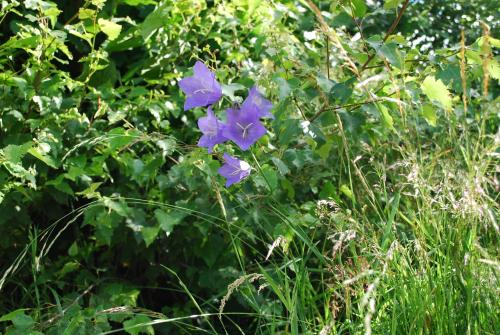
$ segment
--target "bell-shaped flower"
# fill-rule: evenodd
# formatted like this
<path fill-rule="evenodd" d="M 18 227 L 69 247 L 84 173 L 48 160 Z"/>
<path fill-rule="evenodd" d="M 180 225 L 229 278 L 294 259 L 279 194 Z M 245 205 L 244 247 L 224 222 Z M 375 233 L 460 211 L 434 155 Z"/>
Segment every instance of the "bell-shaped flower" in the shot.
<path fill-rule="evenodd" d="M 211 153 L 215 145 L 227 141 L 227 138 L 222 135 L 222 132 L 225 126 L 222 122 L 217 119 L 210 105 L 207 110 L 207 116 L 201 117 L 198 121 L 198 126 L 203 134 L 199 140 L 198 146 L 207 148 L 209 153 Z"/>
<path fill-rule="evenodd" d="M 259 139 L 266 134 L 266 129 L 260 121 L 258 112 L 255 108 L 245 107 L 240 109 L 232 108 L 227 109 L 227 123 L 222 133 L 225 137 L 231 140 L 239 146 L 241 150 L 246 150 Z"/>
<path fill-rule="evenodd" d="M 193 70 L 194 74 L 193 76 L 184 78 L 179 81 L 179 85 L 182 90 L 187 96 L 184 106 L 184 110 L 186 111 L 195 107 L 202 107 L 214 104 L 216 102 L 222 97 L 222 90 L 220 84 L 216 81 L 215 76 L 202 62 L 197 61 L 194 66 Z"/>
<path fill-rule="evenodd" d="M 273 114 L 270 113 L 271 108 L 272 110 L 273 105 L 270 101 L 266 99 L 261 95 L 256 86 L 254 86 L 250 89 L 249 94 L 242 104 L 242 109 L 256 109 L 258 115 L 262 118 L 274 118 Z"/>
<path fill-rule="evenodd" d="M 238 159 L 230 155 L 225 153 L 223 157 L 224 157 L 225 164 L 218 169 L 218 173 L 222 176 L 226 178 L 226 182 L 225 186 L 228 187 L 235 183 L 239 182 L 243 179 L 249 176 L 251 169 L 250 165 L 246 162 Z"/>

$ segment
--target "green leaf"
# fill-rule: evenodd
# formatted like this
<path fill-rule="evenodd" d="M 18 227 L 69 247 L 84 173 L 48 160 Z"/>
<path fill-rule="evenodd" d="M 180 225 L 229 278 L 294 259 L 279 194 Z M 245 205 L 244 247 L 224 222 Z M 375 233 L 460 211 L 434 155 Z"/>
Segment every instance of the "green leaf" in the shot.
<path fill-rule="evenodd" d="M 88 199 L 94 198 L 98 198 L 100 197 L 100 193 L 96 191 L 100 186 L 103 183 L 102 182 L 98 182 L 90 184 L 90 186 L 84 190 L 75 194 L 80 195 L 82 195 Z M 80 170 L 75 168 L 74 170 L 80 171 Z"/>
<path fill-rule="evenodd" d="M 170 6 L 167 6 L 167 4 L 162 4 L 146 17 L 144 21 L 140 27 L 140 33 L 144 40 L 148 40 L 154 32 L 158 29 L 162 27 L 166 24 L 170 10 Z"/>
<path fill-rule="evenodd" d="M 6 42 L 0 46 L 0 50 L 7 49 L 12 49 L 16 48 L 23 49 L 30 49 L 34 48 L 39 44 L 40 38 L 39 36 L 31 36 L 24 38 L 12 37 Z"/>
<path fill-rule="evenodd" d="M 34 147 L 29 149 L 28 151 L 31 155 L 45 163 L 47 165 L 55 169 L 59 168 L 57 163 L 52 157 L 45 155 L 45 151 L 39 145 L 38 147 Z"/>
<path fill-rule="evenodd" d="M 278 176 L 275 170 L 270 166 L 266 164 L 262 166 L 262 168 L 261 173 L 256 176 L 255 179 L 255 183 L 259 186 L 267 188 L 268 190 L 272 192 L 273 191 L 277 188 L 278 184 Z"/>
<path fill-rule="evenodd" d="M 367 8 L 364 0 L 351 0 L 352 12 L 352 16 L 357 17 L 362 17 L 366 14 Z"/>
<path fill-rule="evenodd" d="M 31 142 L 27 142 L 21 145 L 10 145 L 6 146 L 3 150 L 4 155 L 7 160 L 15 164 L 20 163 L 22 158 L 23 158 L 32 146 L 34 144 Z"/>
<path fill-rule="evenodd" d="M 122 27 L 122 26 L 112 21 L 100 18 L 98 21 L 98 24 L 102 32 L 103 32 L 107 35 L 109 40 L 113 40 L 117 38 L 120 34 Z"/>
<path fill-rule="evenodd" d="M 317 148 L 316 153 L 324 160 L 326 160 L 329 156 L 331 150 L 333 146 L 333 142 L 331 141 L 329 141 L 324 144 L 318 149 Z"/>
<path fill-rule="evenodd" d="M 16 317 L 21 314 L 24 314 L 24 311 L 27 309 L 18 309 L 16 310 L 11 312 L 0 317 L 0 322 L 11 321 Z"/>
<path fill-rule="evenodd" d="M 90 0 L 91 3 L 95 6 L 100 9 L 104 7 L 106 0 Z"/>
<path fill-rule="evenodd" d="M 286 191 L 287 195 L 290 200 L 294 200 L 295 194 L 295 190 L 293 185 L 288 179 L 284 178 L 281 181 L 281 185 L 284 190 Z"/>
<path fill-rule="evenodd" d="M 154 335 L 154 328 L 148 323 L 151 323 L 151 319 L 144 315 L 137 315 L 132 318 L 122 323 L 126 332 L 131 335 L 136 335 L 143 334 Z"/>
<path fill-rule="evenodd" d="M 244 90 L 245 88 L 245 86 L 237 83 L 231 83 L 233 84 L 224 85 L 226 84 L 221 84 L 222 92 L 225 96 L 227 96 L 232 100 L 230 101 L 235 101 L 236 99 L 235 92 L 237 91 Z"/>
<path fill-rule="evenodd" d="M 80 264 L 74 261 L 70 261 L 70 262 L 65 263 L 62 269 L 57 272 L 57 276 L 60 278 L 64 277 L 67 274 L 76 271 L 80 266 Z"/>
<path fill-rule="evenodd" d="M 60 10 L 55 6 L 53 6 L 43 11 L 43 14 L 49 18 L 51 22 L 52 27 L 54 27 L 57 21 L 57 18 L 62 11 Z"/>
<path fill-rule="evenodd" d="M 422 108 L 422 113 L 424 118 L 428 124 L 434 127 L 436 126 L 437 122 L 437 118 L 434 107 L 433 106 L 429 104 L 425 104 Z"/>
<path fill-rule="evenodd" d="M 146 245 L 146 247 L 148 247 L 153 243 L 157 236 L 159 232 L 160 228 L 159 226 L 154 226 L 156 227 L 143 227 L 141 231 L 142 236 L 144 241 Z"/>
<path fill-rule="evenodd" d="M 2 316 L 0 319 L 0 322 L 9 321 L 11 321 L 18 330 L 21 330 L 26 331 L 34 325 L 34 320 L 29 316 L 24 313 L 25 309 L 19 309 L 12 312 Z"/>
<path fill-rule="evenodd" d="M 327 181 L 321 190 L 321 191 L 319 195 L 321 199 L 325 199 L 332 198 L 336 197 L 337 193 L 336 194 L 336 189 L 332 182 L 331 181 Z"/>
<path fill-rule="evenodd" d="M 400 69 L 402 69 L 404 65 L 404 58 L 401 53 L 398 49 L 398 45 L 395 43 L 388 43 L 379 48 L 377 53 L 385 58 L 386 58 L 389 63 Z"/>
<path fill-rule="evenodd" d="M 499 81 L 500 81 L 500 66 L 498 62 L 494 59 L 491 59 L 488 64 L 488 71 L 491 77 Z"/>
<path fill-rule="evenodd" d="M 284 78 L 280 77 L 275 77 L 274 80 L 278 86 L 279 91 L 278 92 L 278 96 L 280 100 L 282 100 L 286 98 L 292 91 L 292 89 L 289 84 Z"/>
<path fill-rule="evenodd" d="M 208 239 L 201 249 L 201 255 L 204 261 L 209 268 L 213 267 L 220 255 L 226 251 L 225 246 L 225 242 L 223 238 L 217 234 L 214 234 Z"/>
<path fill-rule="evenodd" d="M 119 199 L 115 201 L 110 198 L 106 197 L 105 196 L 103 201 L 105 206 L 119 215 L 123 217 L 128 217 L 129 215 L 130 210 L 126 203 L 123 200 Z"/>
<path fill-rule="evenodd" d="M 176 225 L 180 224 L 182 220 L 186 215 L 185 213 L 177 211 L 171 212 L 168 213 L 163 210 L 159 209 L 154 210 L 154 214 L 162 230 L 166 232 L 168 236 L 171 232 L 172 232 L 175 226 Z"/>
<path fill-rule="evenodd" d="M 392 117 L 389 112 L 388 108 L 381 104 L 378 104 L 379 109 L 383 123 L 384 125 L 392 130 L 394 130 L 394 122 Z"/>
<path fill-rule="evenodd" d="M 288 144 L 292 141 L 297 139 L 299 135 L 301 135 L 302 131 L 299 125 L 299 120 L 293 119 L 288 119 L 283 121 L 282 123 L 282 127 L 280 128 L 279 137 L 279 143 L 283 145 L 287 145 Z"/>
<path fill-rule="evenodd" d="M 384 5 L 384 9 L 390 9 L 397 8 L 402 1 L 403 0 L 385 0 Z"/>
<path fill-rule="evenodd" d="M 68 250 L 68 255 L 72 257 L 76 257 L 78 254 L 78 246 L 76 242 L 76 241 L 72 243 L 72 244 Z"/>
<path fill-rule="evenodd" d="M 344 194 L 346 196 L 352 200 L 354 200 L 354 196 L 352 190 L 346 184 L 342 184 L 340 188 L 340 192 Z"/>
<path fill-rule="evenodd" d="M 23 181 L 27 182 L 29 187 L 36 189 L 36 183 L 35 172 L 31 169 L 27 170 L 22 166 L 19 164 L 15 164 L 11 162 L 8 161 L 3 163 L 4 168 L 13 176 L 18 178 L 22 180 Z"/>
<path fill-rule="evenodd" d="M 439 103 L 445 110 L 450 111 L 452 107 L 452 101 L 450 93 L 447 88 L 441 80 L 436 80 L 434 76 L 427 76 L 421 85 L 421 88 L 423 92 L 431 101 L 435 101 Z"/>
<path fill-rule="evenodd" d="M 78 16 L 80 20 L 91 19 L 96 15 L 96 11 L 92 9 L 86 8 L 80 8 L 79 11 Z"/>
<path fill-rule="evenodd" d="M 290 170 L 286 164 L 283 161 L 276 157 L 272 157 L 271 159 L 275 165 L 278 169 L 279 173 L 283 176 L 289 173 L 290 171 Z"/>
<path fill-rule="evenodd" d="M 124 3 L 130 6 L 150 5 L 153 5 L 157 3 L 157 1 L 153 0 L 120 0 Z"/>

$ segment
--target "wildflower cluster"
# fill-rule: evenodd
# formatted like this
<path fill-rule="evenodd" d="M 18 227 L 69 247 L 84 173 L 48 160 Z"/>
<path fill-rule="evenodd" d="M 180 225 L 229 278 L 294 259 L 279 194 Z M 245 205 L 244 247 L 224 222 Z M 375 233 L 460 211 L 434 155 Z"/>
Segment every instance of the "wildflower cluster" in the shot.
<path fill-rule="evenodd" d="M 247 97 L 240 106 L 234 106 L 226 110 L 226 124 L 218 119 L 211 107 L 222 98 L 222 88 L 215 78 L 215 74 L 210 71 L 202 62 L 198 61 L 194 64 L 193 76 L 184 78 L 179 83 L 180 88 L 186 95 L 184 110 L 186 111 L 196 107 L 207 107 L 207 115 L 198 119 L 198 126 L 203 135 L 199 138 L 198 146 L 207 148 L 208 152 L 212 152 L 215 145 L 231 140 L 243 151 L 247 150 L 267 132 L 260 118 L 274 118 L 270 111 L 273 106 L 271 102 L 263 97 L 255 86 L 251 88 Z M 251 169 L 250 165 L 246 162 L 224 152 L 225 164 L 218 170 L 219 174 L 226 178 L 226 187 L 238 182 L 249 176 Z"/>

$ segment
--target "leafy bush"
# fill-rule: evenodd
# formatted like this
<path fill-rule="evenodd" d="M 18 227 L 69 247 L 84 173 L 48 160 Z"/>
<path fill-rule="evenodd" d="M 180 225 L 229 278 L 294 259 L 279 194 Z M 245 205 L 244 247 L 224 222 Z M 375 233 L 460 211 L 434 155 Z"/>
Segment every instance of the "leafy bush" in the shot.
<path fill-rule="evenodd" d="M 314 3 L 310 1 L 101 0 L 67 1 L 2 1 L 1 18 L 0 181 L 0 230 L 1 270 L 0 324 L 6 334 L 184 334 L 193 333 L 318 334 L 455 333 L 494 334 L 500 328 L 498 294 L 498 203 L 499 107 L 498 20 L 477 30 L 454 31 L 449 47 L 421 50 L 413 34 L 418 8 L 440 2 L 368 1 L 357 0 Z M 178 82 L 191 74 L 197 60 L 214 70 L 224 98 L 212 107 L 217 111 L 241 105 L 250 88 L 257 86 L 273 104 L 272 118 L 263 120 L 268 132 L 246 151 L 230 143 L 218 143 L 211 154 L 196 145 L 201 134 L 196 121 L 207 114 L 203 107 L 184 111 L 185 96 Z M 223 153 L 240 157 L 253 167 L 249 176 L 228 188 L 217 172 L 224 162 Z M 437 16 L 421 29 L 432 34 L 442 26 Z"/>

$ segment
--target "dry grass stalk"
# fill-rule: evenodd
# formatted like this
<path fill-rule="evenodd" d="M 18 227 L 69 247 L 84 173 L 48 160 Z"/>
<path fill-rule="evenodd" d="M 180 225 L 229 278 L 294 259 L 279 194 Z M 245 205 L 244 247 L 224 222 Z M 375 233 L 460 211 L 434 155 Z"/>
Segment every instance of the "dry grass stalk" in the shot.
<path fill-rule="evenodd" d="M 224 308 L 227 302 L 231 296 L 233 292 L 246 282 L 251 283 L 264 277 L 263 276 L 262 274 L 253 273 L 251 274 L 245 275 L 238 278 L 230 284 L 229 284 L 227 293 L 226 294 L 221 301 L 221 303 L 219 309 L 219 319 L 221 319 Z"/>

